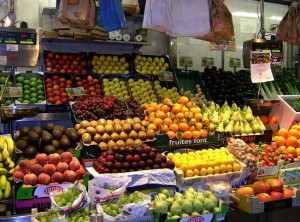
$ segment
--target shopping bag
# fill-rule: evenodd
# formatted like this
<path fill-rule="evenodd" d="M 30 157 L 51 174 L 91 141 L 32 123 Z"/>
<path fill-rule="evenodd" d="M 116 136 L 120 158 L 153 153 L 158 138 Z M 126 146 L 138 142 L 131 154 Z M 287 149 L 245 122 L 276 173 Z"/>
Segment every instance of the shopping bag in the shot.
<path fill-rule="evenodd" d="M 277 30 L 276 37 L 279 40 L 283 41 L 287 41 L 288 29 L 288 25 L 289 19 L 288 21 L 289 12 L 289 10 L 284 16 L 282 20 L 280 22 Z"/>
<path fill-rule="evenodd" d="M 103 22 L 104 28 L 106 32 L 109 32 L 121 29 L 126 27 L 127 25 L 123 9 L 122 8 L 122 1 L 120 0 L 99 0 L 99 4 L 103 20 Z"/>

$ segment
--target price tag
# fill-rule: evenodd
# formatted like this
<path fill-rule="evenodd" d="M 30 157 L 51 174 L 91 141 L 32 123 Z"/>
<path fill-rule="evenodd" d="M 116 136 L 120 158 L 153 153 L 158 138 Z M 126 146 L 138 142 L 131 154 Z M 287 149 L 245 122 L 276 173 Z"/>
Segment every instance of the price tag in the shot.
<path fill-rule="evenodd" d="M 240 67 L 241 66 L 241 62 L 240 58 L 236 58 L 232 57 L 229 59 L 229 67 Z"/>
<path fill-rule="evenodd" d="M 221 221 L 225 220 L 225 214 L 223 213 L 218 213 L 217 216 L 216 221 Z"/>
<path fill-rule="evenodd" d="M 210 57 L 202 57 L 202 59 L 201 66 L 204 67 L 209 67 L 214 66 L 214 58 Z"/>
<path fill-rule="evenodd" d="M 250 67 L 251 73 L 251 81 L 254 83 L 260 83 L 264 82 L 273 81 L 274 79 L 271 68 L 271 55 L 270 50 L 264 50 L 262 51 L 252 51 L 251 54 L 251 63 Z"/>
<path fill-rule="evenodd" d="M 262 167 L 258 168 L 257 172 L 257 176 L 259 177 L 266 176 L 270 176 L 277 175 L 279 172 L 279 168 L 281 167 L 277 166 L 270 166 L 268 167 Z"/>
<path fill-rule="evenodd" d="M 75 88 L 66 88 L 66 93 L 67 91 L 68 96 L 79 96 L 86 95 L 86 94 L 83 87 L 77 87 Z"/>
<path fill-rule="evenodd" d="M 169 71 L 163 71 L 165 72 L 160 72 L 158 73 L 158 77 L 159 81 L 165 81 L 172 82 L 174 81 L 173 77 L 173 73 Z"/>
<path fill-rule="evenodd" d="M 6 89 L 3 96 L 5 98 L 18 98 L 23 96 L 23 92 L 22 87 L 6 87 Z M 3 87 L 1 87 L 1 94 L 3 90 Z"/>

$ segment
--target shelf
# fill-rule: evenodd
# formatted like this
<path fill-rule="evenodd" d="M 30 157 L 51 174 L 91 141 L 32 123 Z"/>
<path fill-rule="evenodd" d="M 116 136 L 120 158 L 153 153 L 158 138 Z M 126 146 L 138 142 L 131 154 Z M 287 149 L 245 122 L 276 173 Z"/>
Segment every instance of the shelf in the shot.
<path fill-rule="evenodd" d="M 150 46 L 151 44 L 152 43 L 145 42 L 127 41 L 123 41 L 105 40 L 75 40 L 71 38 L 48 38 L 42 37 L 41 42 L 44 43 L 49 43 L 53 42 L 60 43 L 74 43 L 93 44 L 116 44 L 125 45 L 142 46 Z"/>
<path fill-rule="evenodd" d="M 56 7 L 44 7 L 42 11 L 42 14 L 49 15 L 54 15 L 56 12 Z"/>

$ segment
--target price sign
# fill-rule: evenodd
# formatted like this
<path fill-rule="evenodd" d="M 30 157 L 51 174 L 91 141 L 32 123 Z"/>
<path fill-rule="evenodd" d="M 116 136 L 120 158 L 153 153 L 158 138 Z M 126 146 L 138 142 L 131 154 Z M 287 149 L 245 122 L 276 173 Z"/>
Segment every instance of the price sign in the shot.
<path fill-rule="evenodd" d="M 158 73 L 158 77 L 159 81 L 166 81 L 171 82 L 175 81 L 173 79 L 173 73 L 168 71 L 163 71 L 165 72 L 160 72 Z"/>
<path fill-rule="evenodd" d="M 75 88 L 66 88 L 66 93 L 67 91 L 68 96 L 79 96 L 86 95 L 86 94 L 83 87 L 77 87 Z"/>
<path fill-rule="evenodd" d="M 236 58 L 232 57 L 229 59 L 229 67 L 240 67 L 241 66 L 241 62 L 240 58 Z"/>
<path fill-rule="evenodd" d="M 6 87 L 6 89 L 3 96 L 5 98 L 18 98 L 23 96 L 23 92 L 22 87 Z M 3 87 L 1 87 L 1 94 L 3 90 Z"/>
<path fill-rule="evenodd" d="M 214 58 L 210 57 L 202 57 L 202 62 L 201 63 L 202 67 L 209 67 L 214 66 Z"/>

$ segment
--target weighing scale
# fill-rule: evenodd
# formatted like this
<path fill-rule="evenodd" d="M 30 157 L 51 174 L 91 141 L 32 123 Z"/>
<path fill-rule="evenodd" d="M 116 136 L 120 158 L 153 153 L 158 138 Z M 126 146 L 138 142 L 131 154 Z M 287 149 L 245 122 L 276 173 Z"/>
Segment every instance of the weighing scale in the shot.
<path fill-rule="evenodd" d="M 5 27 L 0 27 L 0 66 L 36 66 L 38 61 L 39 49 L 39 38 L 38 33 L 36 29 Z"/>

